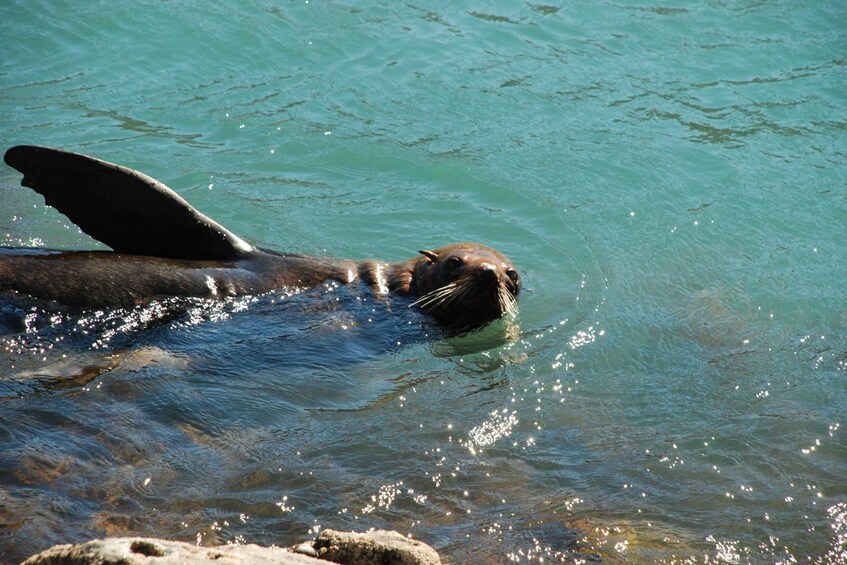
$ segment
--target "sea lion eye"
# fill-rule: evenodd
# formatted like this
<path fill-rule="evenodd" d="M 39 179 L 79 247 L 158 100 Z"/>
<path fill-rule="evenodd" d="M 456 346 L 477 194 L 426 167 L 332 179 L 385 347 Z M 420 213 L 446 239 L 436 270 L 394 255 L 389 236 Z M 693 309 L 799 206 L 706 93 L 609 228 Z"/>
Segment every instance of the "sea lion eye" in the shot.
<path fill-rule="evenodd" d="M 513 283 L 517 284 L 519 277 L 517 271 L 511 268 L 506 271 L 506 273 L 509 278 Z"/>
<path fill-rule="evenodd" d="M 446 263 L 446 267 L 451 270 L 454 270 L 462 266 L 464 262 L 460 257 L 452 256 L 447 259 Z"/>

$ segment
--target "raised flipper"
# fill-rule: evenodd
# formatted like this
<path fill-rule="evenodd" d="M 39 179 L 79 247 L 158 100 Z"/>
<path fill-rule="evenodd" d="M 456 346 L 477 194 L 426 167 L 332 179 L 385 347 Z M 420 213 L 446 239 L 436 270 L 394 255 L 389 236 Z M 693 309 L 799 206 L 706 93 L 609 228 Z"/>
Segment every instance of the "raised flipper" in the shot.
<path fill-rule="evenodd" d="M 4 159 L 7 164 L 23 173 L 22 185 L 33 189 L 45 197 L 45 202 L 65 215 L 84 232 L 120 253 L 182 259 L 229 260 L 242 258 L 256 250 L 252 246 L 197 210 L 167 186 L 137 171 L 88 156 L 45 147 L 17 146 L 6 151 Z"/>

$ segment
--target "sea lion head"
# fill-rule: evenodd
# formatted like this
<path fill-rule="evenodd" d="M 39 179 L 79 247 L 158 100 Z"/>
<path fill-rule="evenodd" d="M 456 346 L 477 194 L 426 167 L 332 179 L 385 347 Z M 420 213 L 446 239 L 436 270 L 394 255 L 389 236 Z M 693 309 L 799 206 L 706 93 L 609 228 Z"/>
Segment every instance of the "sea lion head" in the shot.
<path fill-rule="evenodd" d="M 517 313 L 517 297 L 521 288 L 521 279 L 510 260 L 496 250 L 482 245 L 469 243 L 459 243 L 432 250 L 420 250 L 421 256 L 412 260 L 412 278 L 410 287 L 419 298 L 413 303 L 434 316 L 440 323 L 458 327 L 477 327 L 507 314 L 512 315 Z"/>

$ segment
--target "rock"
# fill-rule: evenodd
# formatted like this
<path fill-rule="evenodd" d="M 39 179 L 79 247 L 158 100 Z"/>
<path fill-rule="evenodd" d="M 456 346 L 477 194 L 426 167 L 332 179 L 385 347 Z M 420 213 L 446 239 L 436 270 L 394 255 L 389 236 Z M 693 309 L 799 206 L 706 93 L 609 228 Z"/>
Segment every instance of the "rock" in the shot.
<path fill-rule="evenodd" d="M 27 559 L 22 565 L 136 565 L 205 564 L 227 565 L 232 564 L 324 565 L 329 561 L 346 565 L 440 565 L 441 561 L 435 550 L 421 542 L 409 539 L 397 532 L 380 530 L 364 534 L 324 530 L 315 541 L 300 544 L 293 550 L 263 547 L 251 544 L 202 547 L 187 543 L 149 538 L 124 537 L 90 541 L 85 543 L 55 546 Z"/>
<path fill-rule="evenodd" d="M 147 538 L 124 537 L 90 541 L 82 544 L 61 545 L 55 546 L 27 559 L 24 565 L 159 565 L 184 563 L 225 565 L 232 564 L 257 564 L 264 563 L 282 565 L 326 565 L 325 561 L 275 548 L 268 548 L 255 545 L 231 545 L 212 547 L 200 547 L 188 543 Z"/>
<path fill-rule="evenodd" d="M 313 544 L 319 558 L 345 565 L 440 565 L 441 561 L 436 551 L 424 543 L 410 539 L 395 531 L 378 530 L 367 534 L 323 530 Z"/>
<path fill-rule="evenodd" d="M 317 557 L 317 553 L 313 546 L 312 542 L 304 542 L 300 544 L 291 548 L 293 552 L 313 557 Z"/>

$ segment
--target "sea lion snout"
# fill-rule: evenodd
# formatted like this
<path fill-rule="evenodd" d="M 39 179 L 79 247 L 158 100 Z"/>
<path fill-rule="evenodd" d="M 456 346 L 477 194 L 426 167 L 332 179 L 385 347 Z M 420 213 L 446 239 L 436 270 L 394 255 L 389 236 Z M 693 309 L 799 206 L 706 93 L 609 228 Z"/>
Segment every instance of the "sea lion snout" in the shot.
<path fill-rule="evenodd" d="M 481 283 L 488 286 L 500 283 L 500 276 L 496 266 L 488 262 L 483 262 L 477 267 L 476 276 L 477 280 Z"/>

